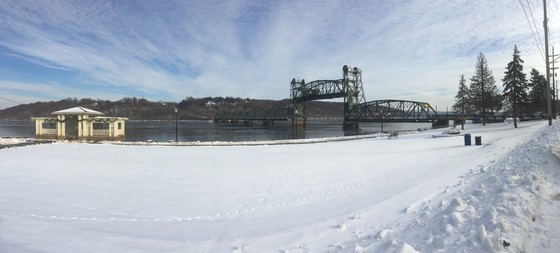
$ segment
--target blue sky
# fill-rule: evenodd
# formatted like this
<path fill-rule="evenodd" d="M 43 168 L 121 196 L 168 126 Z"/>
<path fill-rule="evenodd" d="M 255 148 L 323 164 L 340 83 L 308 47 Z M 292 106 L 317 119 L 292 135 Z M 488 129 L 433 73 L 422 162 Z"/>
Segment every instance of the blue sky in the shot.
<path fill-rule="evenodd" d="M 179 101 L 187 97 L 225 96 L 264 99 L 281 99 L 289 97 L 289 84 L 292 78 L 311 80 L 342 78 L 342 65 L 361 68 L 366 100 L 401 99 L 429 102 L 440 110 L 453 104 L 460 76 L 472 77 L 478 53 L 484 53 L 499 87 L 507 64 L 512 58 L 513 48 L 516 44 L 521 52 L 526 74 L 533 67 L 544 73 L 546 65 L 537 45 L 544 42 L 542 1 L 460 0 L 312 1 L 253 1 L 231 0 L 212 1 L 166 0 L 162 1 L 124 0 L 120 1 L 84 0 L 71 1 L 3 0 L 0 4 L 0 109 L 17 105 L 14 101 L 22 103 L 57 100 L 72 97 L 117 100 L 123 97 L 143 97 L 150 100 Z M 560 1 L 548 1 L 548 8 L 551 46 L 557 45 L 560 39 Z M 537 43 L 532 33 L 531 28 L 539 34 L 541 42 Z M 536 22 L 534 26 L 529 7 Z M 527 22 L 526 12 L 532 26 Z"/>

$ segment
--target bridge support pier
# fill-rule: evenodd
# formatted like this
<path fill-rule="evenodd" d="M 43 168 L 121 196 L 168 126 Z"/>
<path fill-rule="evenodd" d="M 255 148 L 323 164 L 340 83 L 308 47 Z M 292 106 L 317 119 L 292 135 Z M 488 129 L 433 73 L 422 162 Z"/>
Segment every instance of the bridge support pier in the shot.
<path fill-rule="evenodd" d="M 273 127 L 274 125 L 274 120 L 263 120 L 263 126 L 266 127 Z"/>
<path fill-rule="evenodd" d="M 357 122 L 350 122 L 344 121 L 343 125 L 343 129 L 346 130 L 354 130 L 359 129 L 359 123 Z"/>
<path fill-rule="evenodd" d="M 293 118 L 292 121 L 292 127 L 295 128 L 305 128 L 306 125 L 305 118 Z"/>
<path fill-rule="evenodd" d="M 295 139 L 305 139 L 305 129 L 302 127 L 293 127 L 292 130 L 292 138 Z"/>

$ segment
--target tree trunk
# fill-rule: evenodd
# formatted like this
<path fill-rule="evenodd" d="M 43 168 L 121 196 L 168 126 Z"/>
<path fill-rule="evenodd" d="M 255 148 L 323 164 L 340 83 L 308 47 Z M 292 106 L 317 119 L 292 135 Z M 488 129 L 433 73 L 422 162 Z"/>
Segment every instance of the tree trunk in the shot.
<path fill-rule="evenodd" d="M 514 97 L 513 106 L 513 110 L 514 124 L 514 128 L 518 128 L 517 123 L 517 104 L 515 100 L 515 99 Z"/>

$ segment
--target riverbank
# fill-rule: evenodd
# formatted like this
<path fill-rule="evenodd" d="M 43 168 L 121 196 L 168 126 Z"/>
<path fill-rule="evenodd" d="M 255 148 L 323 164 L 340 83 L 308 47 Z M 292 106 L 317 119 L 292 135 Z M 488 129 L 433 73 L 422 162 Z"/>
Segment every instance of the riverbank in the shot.
<path fill-rule="evenodd" d="M 0 137 L 0 149 L 6 148 L 19 147 L 31 145 L 43 144 L 47 144 L 55 142 L 55 140 L 40 140 L 32 138 L 20 137 Z"/>

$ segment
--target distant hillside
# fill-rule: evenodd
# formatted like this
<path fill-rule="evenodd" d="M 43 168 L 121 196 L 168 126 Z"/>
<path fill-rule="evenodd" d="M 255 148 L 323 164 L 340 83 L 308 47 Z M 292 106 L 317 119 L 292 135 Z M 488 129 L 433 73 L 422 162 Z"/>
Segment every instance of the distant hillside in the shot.
<path fill-rule="evenodd" d="M 277 101 L 273 100 L 262 100 L 225 97 L 187 98 L 178 103 L 174 102 L 152 101 L 140 98 L 132 97 L 127 97 L 117 101 L 84 98 L 82 99 L 70 98 L 58 101 L 43 102 L 39 102 L 28 104 L 24 104 L 0 110 L 0 119 L 9 120 L 22 120 L 29 119 L 36 116 L 51 116 L 52 112 L 78 106 L 84 107 L 102 112 L 109 116 L 117 116 L 126 117 L 132 120 L 165 120 L 174 118 L 174 108 L 177 107 L 179 119 L 212 119 L 217 112 L 247 111 L 251 109 L 264 110 L 275 108 L 285 108 L 290 106 L 290 100 L 286 99 Z M 343 118 L 343 104 L 339 102 L 322 102 L 315 101 L 306 103 L 306 110 L 308 118 Z"/>

